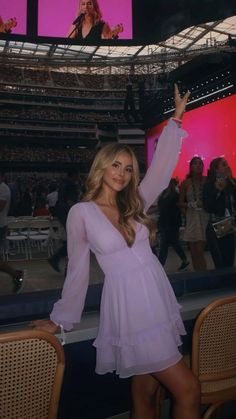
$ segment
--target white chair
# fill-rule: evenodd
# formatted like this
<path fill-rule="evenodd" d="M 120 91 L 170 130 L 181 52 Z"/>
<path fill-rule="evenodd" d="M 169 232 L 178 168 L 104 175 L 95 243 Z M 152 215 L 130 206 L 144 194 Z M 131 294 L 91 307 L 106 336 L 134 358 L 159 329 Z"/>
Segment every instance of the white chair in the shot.
<path fill-rule="evenodd" d="M 27 221 L 25 221 L 16 219 L 14 220 L 9 222 L 7 228 L 8 228 L 8 232 L 6 236 L 6 241 L 5 250 L 6 260 L 9 260 L 9 254 L 12 250 L 16 255 L 16 257 L 18 260 L 20 255 L 21 256 L 25 255 L 24 259 L 29 259 L 28 244 L 28 225 Z"/>
<path fill-rule="evenodd" d="M 35 257 L 41 258 L 46 252 L 46 257 L 50 256 L 52 252 L 51 248 L 52 244 L 51 235 L 51 224 L 49 219 L 35 219 L 28 222 L 29 226 L 28 234 L 29 252 L 29 256 L 31 260 L 33 257 L 33 253 L 36 253 Z"/>

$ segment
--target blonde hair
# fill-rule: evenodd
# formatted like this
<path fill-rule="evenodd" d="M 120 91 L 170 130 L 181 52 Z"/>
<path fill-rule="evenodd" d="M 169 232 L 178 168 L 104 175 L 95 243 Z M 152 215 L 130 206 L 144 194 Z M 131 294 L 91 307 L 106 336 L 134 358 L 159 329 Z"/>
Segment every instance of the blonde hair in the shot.
<path fill-rule="evenodd" d="M 93 14 L 93 19 L 92 17 L 93 22 L 93 26 L 97 24 L 102 18 L 102 13 L 101 11 L 97 0 L 91 0 L 91 1 L 93 4 L 94 11 Z M 81 11 L 81 6 L 82 0 L 80 0 L 79 10 L 79 14 Z M 82 25 L 82 22 L 81 23 Z"/>
<path fill-rule="evenodd" d="M 83 199 L 86 202 L 96 200 L 101 192 L 102 188 L 104 172 L 109 165 L 111 165 L 118 155 L 125 152 L 131 156 L 133 165 L 133 170 L 131 179 L 127 186 L 117 194 L 116 200 L 120 216 L 119 217 L 119 223 L 123 228 L 128 245 L 131 247 L 135 239 L 135 231 L 130 221 L 132 219 L 145 225 L 149 231 L 150 241 L 153 242 L 155 237 L 156 229 L 154 221 L 144 213 L 144 203 L 138 191 L 139 177 L 139 168 L 136 156 L 130 147 L 125 145 L 121 145 L 117 143 L 112 143 L 105 146 L 97 153 L 90 170 L 86 183 L 86 192 Z"/>

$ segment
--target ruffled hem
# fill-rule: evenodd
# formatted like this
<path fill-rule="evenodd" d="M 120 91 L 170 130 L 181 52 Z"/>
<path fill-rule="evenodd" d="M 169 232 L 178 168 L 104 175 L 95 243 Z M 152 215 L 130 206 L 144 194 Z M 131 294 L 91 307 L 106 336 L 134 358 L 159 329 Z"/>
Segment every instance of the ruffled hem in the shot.
<path fill-rule="evenodd" d="M 135 347 L 123 348 L 111 347 L 103 349 L 97 349 L 97 360 L 95 372 L 101 375 L 114 372 L 121 378 L 127 378 L 134 375 L 139 375 L 162 371 L 176 364 L 181 360 L 182 356 L 177 347 L 168 350 L 159 354 L 158 347 L 155 342 L 151 345 L 147 344 L 142 347 Z"/>
<path fill-rule="evenodd" d="M 104 348 L 110 345 L 118 347 L 131 346 L 139 345 L 144 342 L 151 341 L 157 341 L 162 338 L 163 334 L 171 334 L 174 338 L 177 346 L 181 346 L 182 342 L 180 335 L 185 335 L 186 333 L 182 320 L 179 316 L 175 316 L 170 323 L 163 323 L 154 328 L 137 333 L 134 335 L 128 335 L 121 337 L 98 335 L 93 344 L 97 348 Z"/>

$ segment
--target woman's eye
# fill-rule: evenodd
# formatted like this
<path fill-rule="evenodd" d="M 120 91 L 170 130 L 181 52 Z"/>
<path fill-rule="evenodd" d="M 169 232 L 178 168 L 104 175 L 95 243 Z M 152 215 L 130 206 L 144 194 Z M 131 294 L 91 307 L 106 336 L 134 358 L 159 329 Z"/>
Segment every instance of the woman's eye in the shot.
<path fill-rule="evenodd" d="M 132 173 L 133 169 L 132 168 L 128 168 L 125 170 L 129 173 Z"/>
<path fill-rule="evenodd" d="M 112 167 L 117 168 L 120 166 L 116 163 L 114 163 L 113 162 Z"/>

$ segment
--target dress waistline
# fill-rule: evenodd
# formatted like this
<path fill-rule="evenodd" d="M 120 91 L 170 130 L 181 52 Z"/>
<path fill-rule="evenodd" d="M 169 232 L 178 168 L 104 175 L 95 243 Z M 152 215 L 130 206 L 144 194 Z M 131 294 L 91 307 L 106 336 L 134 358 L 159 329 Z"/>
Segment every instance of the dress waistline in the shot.
<path fill-rule="evenodd" d="M 126 271 L 136 270 L 142 268 L 142 266 L 147 264 L 155 258 L 154 254 L 152 252 L 148 239 L 146 239 L 135 243 L 130 247 L 126 246 L 119 250 L 110 254 L 96 254 L 97 260 L 101 268 L 105 274 L 120 274 L 128 272 Z"/>

